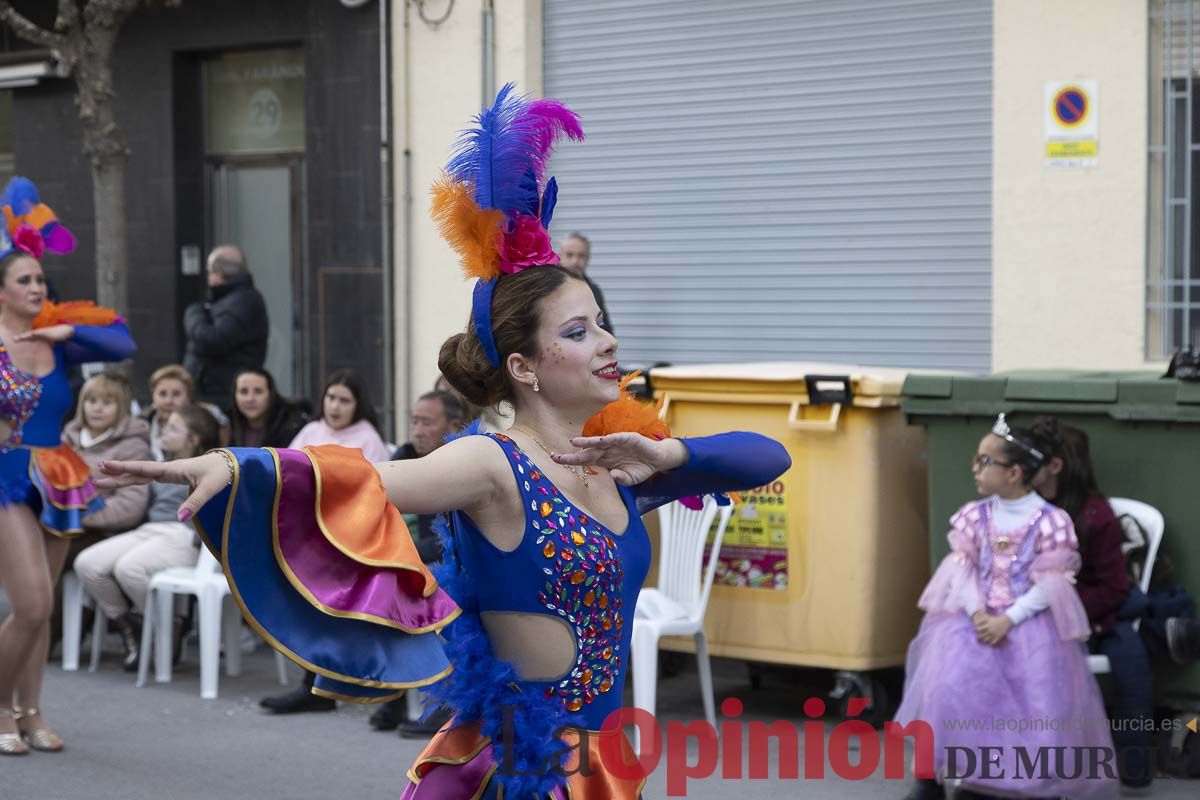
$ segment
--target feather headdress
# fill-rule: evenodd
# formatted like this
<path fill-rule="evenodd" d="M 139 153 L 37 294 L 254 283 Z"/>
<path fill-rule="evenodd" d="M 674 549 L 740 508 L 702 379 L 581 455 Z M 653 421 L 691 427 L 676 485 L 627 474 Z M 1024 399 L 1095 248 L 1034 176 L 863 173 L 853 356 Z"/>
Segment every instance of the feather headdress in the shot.
<path fill-rule="evenodd" d="M 546 165 L 556 143 L 563 137 L 582 141 L 584 134 L 577 115 L 558 101 L 547 99 L 533 100 L 515 94 L 515 84 L 509 83 L 501 89 L 492 105 L 475 117 L 475 126 L 463 132 L 456 143 L 442 178 L 433 186 L 432 215 L 444 238 L 457 251 L 466 275 L 486 281 L 533 266 L 557 262 L 547 232 L 557 197 L 557 182 L 545 178 Z"/>
<path fill-rule="evenodd" d="M 70 253 L 75 249 L 76 240 L 72 233 L 60 222 L 51 208 L 41 202 L 37 188 L 29 179 L 17 176 L 11 179 L 0 197 L 0 203 L 6 223 L 0 231 L 0 257 L 18 250 L 40 259 L 46 251 L 61 254 Z"/>

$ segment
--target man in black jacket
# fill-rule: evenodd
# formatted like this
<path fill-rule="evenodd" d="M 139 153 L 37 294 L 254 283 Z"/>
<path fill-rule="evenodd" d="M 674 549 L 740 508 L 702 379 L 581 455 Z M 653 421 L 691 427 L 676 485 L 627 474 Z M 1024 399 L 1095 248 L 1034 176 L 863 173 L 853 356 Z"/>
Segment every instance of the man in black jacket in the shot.
<path fill-rule="evenodd" d="M 184 365 L 195 379 L 197 401 L 214 403 L 228 414 L 232 401 L 231 387 L 235 376 L 243 368 L 262 368 L 266 355 L 269 329 L 267 310 L 263 296 L 255 287 L 242 251 L 236 245 L 219 245 L 210 253 L 207 264 L 208 295 L 206 301 L 194 303 L 184 313 L 184 326 L 187 342 Z"/>

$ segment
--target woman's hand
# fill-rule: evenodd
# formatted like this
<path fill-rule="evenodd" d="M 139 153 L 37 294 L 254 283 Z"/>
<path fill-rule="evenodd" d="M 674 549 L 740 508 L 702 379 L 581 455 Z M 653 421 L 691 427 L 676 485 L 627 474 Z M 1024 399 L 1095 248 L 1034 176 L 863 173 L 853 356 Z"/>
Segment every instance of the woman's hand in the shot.
<path fill-rule="evenodd" d="M 125 486 L 146 484 L 155 481 L 190 485 L 192 492 L 179 508 L 178 517 L 181 522 L 190 519 L 206 503 L 231 483 L 230 461 L 222 454 L 216 452 L 197 457 L 164 462 L 142 461 L 102 461 L 99 468 L 107 476 L 96 481 L 101 489 L 117 489 Z"/>
<path fill-rule="evenodd" d="M 41 341 L 51 344 L 66 342 L 74 336 L 74 326 L 66 323 L 40 328 L 36 328 L 18 335 L 13 340 L 17 342 Z"/>
<path fill-rule="evenodd" d="M 626 432 L 592 437 L 573 437 L 570 443 L 578 448 L 577 452 L 552 455 L 553 460 L 558 463 L 573 466 L 599 466 L 607 469 L 618 484 L 635 485 L 648 479 L 656 473 L 680 467 L 687 462 L 688 452 L 682 442 L 677 439 L 656 440 L 634 432 Z"/>

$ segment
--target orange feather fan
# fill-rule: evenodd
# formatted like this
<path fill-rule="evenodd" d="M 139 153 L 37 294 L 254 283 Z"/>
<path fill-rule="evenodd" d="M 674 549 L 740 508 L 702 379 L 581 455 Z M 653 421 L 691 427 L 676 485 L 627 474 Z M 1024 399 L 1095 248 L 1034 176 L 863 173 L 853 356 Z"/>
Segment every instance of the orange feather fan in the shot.
<path fill-rule="evenodd" d="M 670 438 L 669 426 L 659 416 L 663 402 L 661 397 L 657 404 L 643 403 L 636 399 L 627 389 L 628 385 L 642 373 L 638 371 L 628 375 L 620 381 L 621 395 L 619 399 L 607 405 L 586 423 L 583 430 L 583 436 L 599 436 L 622 432 L 636 432 L 651 438 L 660 439 Z"/>
<path fill-rule="evenodd" d="M 433 184 L 431 214 L 442 236 L 459 255 L 462 267 L 468 277 L 490 280 L 499 276 L 498 257 L 498 240 L 505 218 L 504 213 L 497 209 L 483 209 L 476 203 L 467 186 L 444 175 Z"/>
<path fill-rule="evenodd" d="M 104 327 L 113 323 L 119 317 L 114 310 L 96 305 L 91 301 L 70 301 L 58 304 L 46 299 L 41 310 L 33 322 L 33 328 L 38 329 L 60 324 L 82 325 Z"/>

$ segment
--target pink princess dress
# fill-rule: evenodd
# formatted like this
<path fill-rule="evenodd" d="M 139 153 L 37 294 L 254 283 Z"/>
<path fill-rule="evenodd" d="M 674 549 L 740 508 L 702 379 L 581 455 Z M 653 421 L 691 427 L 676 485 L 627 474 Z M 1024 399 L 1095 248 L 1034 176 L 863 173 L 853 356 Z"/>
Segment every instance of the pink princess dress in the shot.
<path fill-rule="evenodd" d="M 994 519 L 999 498 L 992 497 L 966 504 L 951 518 L 950 551 L 917 603 L 927 612 L 907 654 L 905 694 L 895 720 L 904 726 L 921 719 L 932 727 L 936 778 L 960 777 L 964 786 L 989 795 L 1012 797 L 1116 798 L 1116 759 L 1101 695 L 1086 663 L 1087 616 L 1071 582 L 1080 565 L 1077 539 L 1068 514 L 1031 494 L 1031 515 L 1021 528 L 999 531 Z M 970 616 L 973 609 L 1005 614 L 1036 586 L 1034 612 L 1013 626 L 998 647 L 979 642 Z M 984 761 L 992 762 L 985 778 Z"/>

